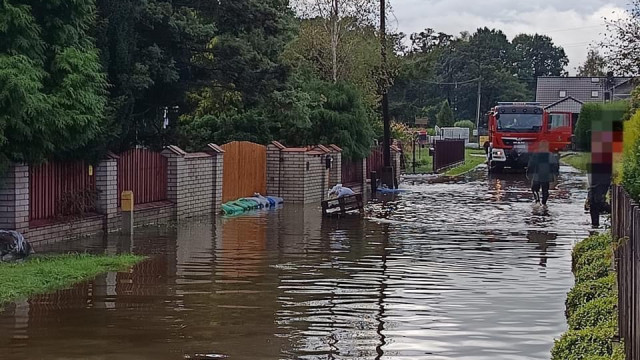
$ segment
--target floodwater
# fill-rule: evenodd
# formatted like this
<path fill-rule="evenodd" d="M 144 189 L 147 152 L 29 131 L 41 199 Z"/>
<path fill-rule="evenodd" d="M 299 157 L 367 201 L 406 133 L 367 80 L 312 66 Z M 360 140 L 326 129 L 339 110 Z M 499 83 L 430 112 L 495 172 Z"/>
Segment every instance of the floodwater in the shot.
<path fill-rule="evenodd" d="M 408 191 L 391 200 L 373 204 L 371 219 L 322 219 L 317 208 L 286 206 L 281 210 L 228 219 L 195 222 L 174 227 L 142 229 L 133 239 L 111 236 L 106 239 L 89 239 L 64 245 L 66 250 L 114 253 L 131 251 L 151 257 L 129 272 L 106 274 L 70 289 L 11 305 L 0 316 L 0 359 L 8 359 L 380 359 L 549 359 L 553 340 L 565 331 L 564 298 L 574 281 L 569 268 L 571 247 L 588 234 L 588 216 L 584 214 L 585 178 L 562 167 L 563 175 L 552 193 L 548 215 L 534 209 L 523 175 L 507 175 L 489 180 L 481 170 L 464 179 L 445 184 L 407 183 L 402 186 Z"/>

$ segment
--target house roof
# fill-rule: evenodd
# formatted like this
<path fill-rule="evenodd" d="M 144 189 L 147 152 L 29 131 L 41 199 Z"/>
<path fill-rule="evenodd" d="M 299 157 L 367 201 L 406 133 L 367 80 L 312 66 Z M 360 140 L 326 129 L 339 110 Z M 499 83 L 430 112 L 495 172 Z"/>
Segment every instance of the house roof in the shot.
<path fill-rule="evenodd" d="M 569 96 L 545 107 L 545 110 L 563 112 L 579 113 L 585 103 L 570 96 Z"/>
<path fill-rule="evenodd" d="M 605 102 L 605 93 L 611 90 L 612 86 L 607 84 L 607 77 L 539 77 L 537 83 L 536 101 L 541 103 L 544 106 L 549 106 L 568 97 L 572 98 L 583 103 L 596 102 Z M 627 83 L 634 78 L 628 77 L 614 77 L 615 83 L 613 87 L 617 87 Z"/>
<path fill-rule="evenodd" d="M 581 104 L 583 104 L 585 103 L 571 96 L 569 96 L 567 97 L 562 99 L 556 102 L 546 106 L 545 108 L 550 108 L 555 106 L 566 101 L 571 100 L 572 100 Z"/>

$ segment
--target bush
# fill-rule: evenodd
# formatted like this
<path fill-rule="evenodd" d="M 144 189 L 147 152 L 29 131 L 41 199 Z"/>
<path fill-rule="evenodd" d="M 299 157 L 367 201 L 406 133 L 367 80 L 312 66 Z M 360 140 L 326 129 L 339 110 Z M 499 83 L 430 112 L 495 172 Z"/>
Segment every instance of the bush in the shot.
<path fill-rule="evenodd" d="M 456 122 L 455 121 L 454 127 L 465 128 L 471 129 L 470 130 L 471 133 L 475 128 L 475 124 L 472 121 L 468 120 L 464 120 Z"/>
<path fill-rule="evenodd" d="M 623 169 L 622 182 L 624 187 L 635 200 L 640 200 L 640 111 L 638 111 L 631 119 L 625 123 L 624 130 L 624 140 Z"/>
<path fill-rule="evenodd" d="M 577 125 L 575 130 L 576 142 L 579 148 L 586 151 L 591 151 L 591 132 L 593 123 L 596 122 L 601 121 L 605 123 L 611 123 L 615 121 L 622 121 L 627 113 L 628 107 L 628 103 L 623 101 L 605 104 L 597 103 L 591 103 L 585 104 L 582 108 Z"/>
<path fill-rule="evenodd" d="M 613 338 L 615 334 L 615 328 L 604 326 L 584 329 L 582 330 L 571 330 L 566 333 L 558 340 L 556 340 L 552 353 L 552 360 L 582 360 L 594 357 L 611 357 L 613 354 Z"/>
<path fill-rule="evenodd" d="M 605 259 L 611 263 L 613 256 L 613 250 L 593 250 L 583 254 L 581 256 L 574 260 L 573 265 L 573 269 L 574 273 L 581 269 L 588 267 L 592 265 L 600 259 Z"/>
<path fill-rule="evenodd" d="M 576 265 L 585 254 L 592 251 L 597 250 L 603 251 L 611 249 L 612 241 L 611 235 L 608 233 L 604 234 L 594 235 L 578 243 L 574 248 L 572 252 L 573 266 L 574 272 L 576 268 L 575 264 Z"/>
<path fill-rule="evenodd" d="M 598 251 L 594 251 L 583 256 L 580 260 L 586 259 L 590 260 L 588 265 L 583 267 L 578 267 L 575 273 L 576 283 L 580 284 L 581 283 L 600 279 L 606 277 L 612 269 L 612 256 L 601 255 L 604 253 Z M 594 254 L 594 257 L 589 257 L 588 254 Z"/>
<path fill-rule="evenodd" d="M 603 298 L 593 300 L 578 308 L 576 312 L 569 318 L 568 322 L 570 330 L 582 330 L 590 327 L 607 326 L 616 326 L 618 317 L 617 306 L 618 302 L 618 298 L 614 296 Z"/>
<path fill-rule="evenodd" d="M 615 296 L 616 290 L 616 274 L 609 274 L 608 276 L 597 280 L 582 282 L 584 283 L 579 283 L 573 288 L 572 288 L 568 294 L 566 302 L 566 315 L 568 319 L 582 306 L 593 300 L 608 297 Z"/>

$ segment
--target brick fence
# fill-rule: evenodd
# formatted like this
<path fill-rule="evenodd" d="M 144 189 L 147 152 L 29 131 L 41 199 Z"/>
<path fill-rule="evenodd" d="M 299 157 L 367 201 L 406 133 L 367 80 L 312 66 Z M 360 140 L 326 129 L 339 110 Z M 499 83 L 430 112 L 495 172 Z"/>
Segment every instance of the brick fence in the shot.
<path fill-rule="evenodd" d="M 327 147 L 321 145 L 301 148 L 288 148 L 276 141 L 267 146 L 267 195 L 283 197 L 286 203 L 299 203 L 303 204 L 316 203 L 325 199 L 329 190 L 336 184 L 341 177 L 341 149 L 334 145 Z M 327 157 L 332 160 L 331 168 L 327 170 Z"/>
<path fill-rule="evenodd" d="M 122 215 L 119 205 L 120 190 L 125 191 L 130 189 L 119 189 L 119 171 L 131 171 L 120 169 L 121 158 L 114 154 L 109 154 L 96 165 L 93 173 L 97 195 L 95 211 L 82 217 L 57 218 L 34 221 L 30 221 L 30 169 L 28 165 L 14 164 L 0 176 L 0 228 L 17 230 L 25 234 L 29 241 L 36 244 L 52 243 L 98 233 L 117 231 L 122 227 Z M 166 200 L 135 205 L 134 226 L 150 225 L 220 212 L 223 193 L 224 149 L 211 143 L 204 152 L 188 153 L 175 146 L 168 146 L 161 154 L 167 159 L 166 172 Z M 286 203 L 296 203 L 303 204 L 318 203 L 326 198 L 329 189 L 342 181 L 342 150 L 335 145 L 325 146 L 320 145 L 301 148 L 288 148 L 277 142 L 273 142 L 267 148 L 267 195 L 283 197 Z M 362 161 L 362 184 L 353 190 L 364 191 L 366 183 L 366 161 Z M 133 165 L 133 170 L 145 170 Z"/>
<path fill-rule="evenodd" d="M 96 211 L 81 218 L 57 218 L 30 223 L 30 194 L 29 190 L 30 172 L 28 164 L 13 164 L 0 178 L 0 229 L 12 229 L 22 232 L 31 243 L 50 243 L 98 233 L 116 231 L 122 226 L 121 213 L 118 207 L 118 156 L 109 153 L 95 168 L 95 184 L 97 192 Z M 167 201 L 136 205 L 134 218 L 136 226 L 156 224 L 191 217 L 214 213 L 220 210 L 222 197 L 223 152 L 217 145 L 208 145 L 207 152 L 189 154 L 175 146 L 167 147 L 161 154 L 168 159 L 167 178 Z"/>

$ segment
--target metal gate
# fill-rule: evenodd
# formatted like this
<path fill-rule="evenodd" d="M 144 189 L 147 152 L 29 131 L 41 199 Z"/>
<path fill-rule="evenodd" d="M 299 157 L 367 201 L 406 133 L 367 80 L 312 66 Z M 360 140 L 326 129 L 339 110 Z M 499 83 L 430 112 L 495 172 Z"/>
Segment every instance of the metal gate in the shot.
<path fill-rule="evenodd" d="M 225 202 L 251 196 L 255 193 L 265 194 L 267 177 L 266 166 L 267 151 L 265 146 L 249 142 L 232 142 L 221 146 L 224 151 L 223 192 L 222 200 Z"/>
<path fill-rule="evenodd" d="M 442 170 L 464 162 L 465 160 L 465 140 L 448 140 L 436 140 L 434 143 L 434 148 L 433 171 L 436 173 Z"/>
<path fill-rule="evenodd" d="M 91 212 L 95 206 L 95 200 L 90 192 L 95 191 L 96 180 L 89 165 L 81 160 L 77 162 L 52 162 L 30 167 L 29 188 L 30 195 L 29 199 L 30 221 L 49 220 L 60 216 L 80 214 L 70 214 L 69 211 L 74 212 L 81 209 Z"/>
<path fill-rule="evenodd" d="M 133 149 L 121 154 L 118 160 L 118 205 L 120 206 L 121 198 L 120 194 L 124 191 L 133 191 L 134 195 L 134 204 L 139 205 L 167 200 L 167 159 L 159 153 L 146 149 Z"/>

